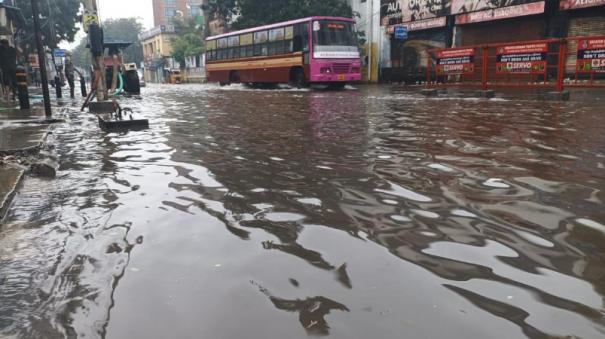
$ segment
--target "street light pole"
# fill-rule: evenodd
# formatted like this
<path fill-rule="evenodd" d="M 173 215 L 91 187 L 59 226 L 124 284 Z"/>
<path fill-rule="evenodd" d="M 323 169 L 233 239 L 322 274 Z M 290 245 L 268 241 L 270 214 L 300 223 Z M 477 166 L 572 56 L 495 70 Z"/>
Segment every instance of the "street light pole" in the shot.
<path fill-rule="evenodd" d="M 40 69 L 42 86 L 43 96 L 44 102 L 45 114 L 47 118 L 51 118 L 52 114 L 48 84 L 45 53 L 43 43 L 42 45 L 42 40 L 39 22 L 39 13 L 38 0 L 31 0 L 32 11 L 34 26 L 35 35 Z"/>

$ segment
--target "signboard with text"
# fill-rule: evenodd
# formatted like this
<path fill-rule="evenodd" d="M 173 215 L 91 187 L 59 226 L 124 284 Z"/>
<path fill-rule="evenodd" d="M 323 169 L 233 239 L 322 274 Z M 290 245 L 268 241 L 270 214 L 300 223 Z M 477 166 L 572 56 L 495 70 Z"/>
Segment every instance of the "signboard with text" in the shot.
<path fill-rule="evenodd" d="M 578 73 L 605 73 L 605 39 L 583 39 L 578 41 L 577 62 L 576 68 Z"/>
<path fill-rule="evenodd" d="M 384 26 L 395 27 L 404 24 L 410 31 L 434 28 L 439 27 L 444 27 L 446 16 L 450 15 L 451 0 L 432 0 L 428 1 L 420 0 L 381 0 L 381 24 Z M 422 23 L 422 24 L 415 25 L 414 23 Z"/>
<path fill-rule="evenodd" d="M 548 52 L 548 43 L 537 43 L 533 44 L 528 44 L 497 47 L 496 74 L 544 74 L 546 71 L 546 60 Z"/>
<path fill-rule="evenodd" d="M 504 19 L 523 16 L 539 14 L 543 13 L 545 9 L 545 1 L 536 2 L 511 6 L 495 8 L 486 10 L 461 14 L 456 16 L 455 23 L 458 25 L 481 22 Z"/>
<path fill-rule="evenodd" d="M 408 38 L 408 31 L 406 26 L 397 26 L 394 31 L 395 39 L 402 40 L 404 40 Z"/>
<path fill-rule="evenodd" d="M 446 26 L 446 17 L 438 17 L 440 18 L 429 19 L 417 21 L 409 22 L 401 24 L 389 26 L 387 30 L 388 33 L 393 34 L 396 28 L 400 26 L 405 26 L 408 32 L 412 31 L 416 31 L 435 28 L 444 27 Z"/>
<path fill-rule="evenodd" d="M 583 8 L 598 6 L 605 5 L 605 0 L 560 0 L 559 6 L 561 10 L 567 10 Z"/>
<path fill-rule="evenodd" d="M 459 74 L 474 74 L 474 60 L 475 52 L 473 48 L 458 48 L 456 49 L 452 49 L 442 50 L 437 53 L 437 63 L 436 70 L 438 75 Z"/>
<path fill-rule="evenodd" d="M 66 51 L 62 49 L 54 49 L 53 52 L 53 56 L 56 58 L 62 58 L 66 56 Z"/>

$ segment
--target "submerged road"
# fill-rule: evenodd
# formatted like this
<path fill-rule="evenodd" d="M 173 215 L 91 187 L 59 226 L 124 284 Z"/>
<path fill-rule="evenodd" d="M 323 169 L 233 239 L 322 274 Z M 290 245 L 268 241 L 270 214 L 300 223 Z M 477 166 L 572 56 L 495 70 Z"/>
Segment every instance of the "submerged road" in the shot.
<path fill-rule="evenodd" d="M 122 103 L 151 119 L 150 130 L 124 133 L 100 132 L 94 115 L 67 113 L 67 123 L 56 125 L 49 140 L 61 165 L 56 180 L 27 177 L 0 229 L 0 338 L 226 338 L 275 339 L 317 336 L 352 339 L 431 338 L 605 338 L 605 119 L 603 98 L 575 95 L 566 104 L 509 98 L 487 99 L 424 98 L 415 90 L 384 86 L 351 88 L 336 93 L 299 90 L 249 90 L 239 86 L 187 85 L 147 87 L 142 100 L 128 99 Z"/>

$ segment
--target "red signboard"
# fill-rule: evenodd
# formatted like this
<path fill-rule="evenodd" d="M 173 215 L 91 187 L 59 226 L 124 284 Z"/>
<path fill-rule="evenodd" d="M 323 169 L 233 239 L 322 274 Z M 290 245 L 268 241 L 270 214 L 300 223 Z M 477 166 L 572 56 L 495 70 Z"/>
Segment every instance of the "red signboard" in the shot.
<path fill-rule="evenodd" d="M 604 5 L 605 5 L 605 0 L 560 0 L 560 9 L 562 10 L 566 10 L 582 8 Z"/>
<path fill-rule="evenodd" d="M 38 55 L 36 54 L 29 54 L 28 57 L 28 62 L 31 68 L 39 68 L 40 66 L 38 60 Z"/>
<path fill-rule="evenodd" d="M 515 45 L 498 47 L 497 50 L 496 73 L 501 74 L 544 74 L 546 71 L 546 60 L 548 52 L 548 43 L 536 43 L 532 44 Z"/>
<path fill-rule="evenodd" d="M 455 19 L 455 24 L 459 25 L 503 19 L 544 13 L 545 3 L 546 2 L 542 1 L 541 2 L 537 2 L 491 9 L 477 12 L 473 12 L 457 15 Z"/>
<path fill-rule="evenodd" d="M 474 74 L 474 60 L 475 52 L 473 48 L 458 48 L 456 49 L 450 49 L 439 51 L 437 54 L 437 63 L 436 70 L 438 75 L 457 74 Z"/>
<path fill-rule="evenodd" d="M 578 41 L 577 62 L 577 73 L 605 73 L 605 39 L 582 39 Z"/>

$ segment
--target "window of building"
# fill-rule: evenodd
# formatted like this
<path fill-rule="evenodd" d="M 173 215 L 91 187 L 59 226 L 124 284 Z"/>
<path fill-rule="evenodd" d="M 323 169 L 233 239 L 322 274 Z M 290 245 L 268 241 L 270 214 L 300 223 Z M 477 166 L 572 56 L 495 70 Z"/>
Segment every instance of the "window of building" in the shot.
<path fill-rule="evenodd" d="M 165 7 L 165 16 L 168 17 L 172 17 L 176 16 L 176 8 L 174 7 Z"/>

